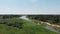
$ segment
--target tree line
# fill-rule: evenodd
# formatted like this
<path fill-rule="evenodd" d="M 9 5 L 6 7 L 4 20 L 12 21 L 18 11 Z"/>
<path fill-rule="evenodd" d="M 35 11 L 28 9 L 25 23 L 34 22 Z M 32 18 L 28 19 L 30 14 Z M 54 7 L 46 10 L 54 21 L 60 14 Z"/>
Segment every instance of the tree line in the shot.
<path fill-rule="evenodd" d="M 11 18 L 18 17 L 22 16 L 20 15 L 0 15 L 0 18 L 2 16 L 2 19 Z"/>
<path fill-rule="evenodd" d="M 55 23 L 60 24 L 60 15 L 28 15 L 27 17 L 31 18 L 29 19 L 34 19 L 46 22 Z"/>

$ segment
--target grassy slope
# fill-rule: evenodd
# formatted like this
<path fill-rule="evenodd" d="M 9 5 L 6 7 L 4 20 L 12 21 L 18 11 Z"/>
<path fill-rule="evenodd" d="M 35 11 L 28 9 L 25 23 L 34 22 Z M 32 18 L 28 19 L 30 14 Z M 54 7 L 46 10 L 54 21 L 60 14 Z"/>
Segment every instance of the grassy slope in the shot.
<path fill-rule="evenodd" d="M 42 28 L 42 26 L 39 26 L 34 23 L 30 23 L 27 21 L 23 20 L 23 23 L 24 21 L 23 28 L 21 31 L 19 28 L 18 28 L 10 26 L 8 26 L 4 24 L 0 24 L 0 34 L 57 34 L 57 33 L 50 31 L 46 29 Z M 7 20 L 10 22 L 13 20 L 13 22 L 17 20 L 22 21 L 22 20 L 18 19 L 13 19 L 11 20 Z"/>

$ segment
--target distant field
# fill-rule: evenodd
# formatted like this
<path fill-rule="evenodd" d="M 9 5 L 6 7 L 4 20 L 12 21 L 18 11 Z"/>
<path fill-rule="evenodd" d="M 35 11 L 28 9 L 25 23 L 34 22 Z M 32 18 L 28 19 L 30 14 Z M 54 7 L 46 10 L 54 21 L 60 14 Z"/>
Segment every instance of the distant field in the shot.
<path fill-rule="evenodd" d="M 23 22 L 23 27 L 24 28 L 20 29 L 16 27 L 9 26 L 5 24 L 0 24 L 0 34 L 58 34 L 58 33 L 50 31 L 46 29 L 45 29 L 41 26 L 34 24 L 36 23 L 31 23 L 25 20 L 23 20 L 18 18 L 14 18 L 12 19 L 4 19 L 9 23 L 15 23 L 16 21 L 19 22 Z"/>

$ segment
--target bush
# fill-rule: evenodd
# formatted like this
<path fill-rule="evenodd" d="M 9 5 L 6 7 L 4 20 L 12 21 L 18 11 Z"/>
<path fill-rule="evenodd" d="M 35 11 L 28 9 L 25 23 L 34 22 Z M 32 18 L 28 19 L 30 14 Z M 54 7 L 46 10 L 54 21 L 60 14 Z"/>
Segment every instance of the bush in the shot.
<path fill-rule="evenodd" d="M 16 23 L 9 23 L 6 25 L 16 27 L 20 29 L 22 29 L 22 27 L 23 23 L 19 23 L 15 22 Z"/>

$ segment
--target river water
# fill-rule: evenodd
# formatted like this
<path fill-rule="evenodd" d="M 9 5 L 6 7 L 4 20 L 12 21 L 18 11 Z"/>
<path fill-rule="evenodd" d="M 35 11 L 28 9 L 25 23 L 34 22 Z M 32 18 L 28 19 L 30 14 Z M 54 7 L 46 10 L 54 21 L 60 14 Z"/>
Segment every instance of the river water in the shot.
<path fill-rule="evenodd" d="M 51 26 L 46 25 L 45 27 L 44 25 L 44 28 L 49 30 L 52 31 L 59 33 L 60 33 L 60 31 L 58 30 L 57 30 Z M 25 16 L 23 16 L 19 18 L 26 20 L 28 21 L 31 22 L 33 21 L 31 20 Z"/>

